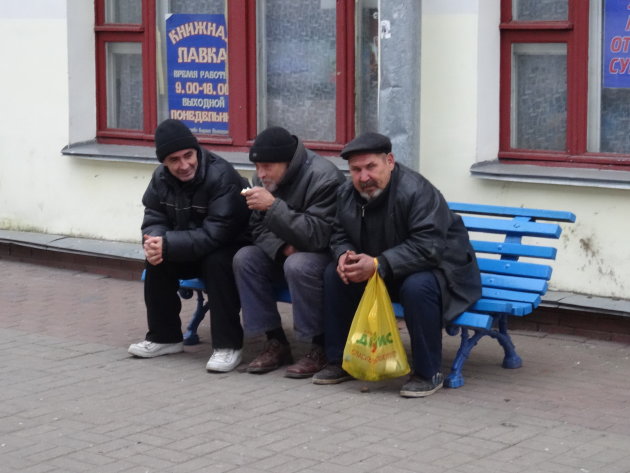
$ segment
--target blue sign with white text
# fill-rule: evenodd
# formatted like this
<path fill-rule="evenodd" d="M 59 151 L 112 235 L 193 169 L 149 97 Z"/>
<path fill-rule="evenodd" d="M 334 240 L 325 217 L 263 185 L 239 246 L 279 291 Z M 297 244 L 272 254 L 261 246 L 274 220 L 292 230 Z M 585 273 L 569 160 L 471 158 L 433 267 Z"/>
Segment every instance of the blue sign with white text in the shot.
<path fill-rule="evenodd" d="M 630 1 L 626 0 L 605 0 L 602 55 L 603 88 L 630 88 Z"/>
<path fill-rule="evenodd" d="M 227 61 L 227 32 L 224 14 L 172 14 L 166 18 L 166 47 L 169 118 L 182 120 L 194 133 L 203 134 L 224 135 L 228 134 L 228 88 L 226 67 Z"/>

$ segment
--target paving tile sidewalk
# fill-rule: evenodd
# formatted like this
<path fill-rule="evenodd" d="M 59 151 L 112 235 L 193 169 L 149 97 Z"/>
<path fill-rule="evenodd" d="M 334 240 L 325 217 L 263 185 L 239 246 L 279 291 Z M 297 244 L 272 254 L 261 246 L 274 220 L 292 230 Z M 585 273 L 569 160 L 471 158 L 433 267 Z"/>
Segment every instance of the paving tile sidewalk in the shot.
<path fill-rule="evenodd" d="M 525 365 L 516 371 L 500 368 L 501 351 L 495 341 L 482 339 L 465 368 L 466 386 L 455 390 L 445 389 L 426 399 L 404 399 L 397 396 L 402 380 L 374 383 L 350 382 L 335 386 L 313 386 L 309 380 L 285 379 L 280 371 L 258 376 L 238 371 L 226 374 L 207 374 L 204 368 L 210 352 L 207 321 L 201 328 L 202 343 L 181 354 L 148 360 L 129 358 L 126 347 L 142 338 L 146 329 L 141 283 L 0 260 L 0 432 L 0 472 L 340 472 L 551 472 L 600 473 L 630 472 L 630 346 L 567 336 L 517 332 L 513 338 Z M 457 337 L 444 336 L 445 371 L 456 350 Z M 260 338 L 248 339 L 244 359 L 250 360 L 261 346 Z M 285 325 L 290 330 L 289 306 L 282 306 Z M 184 320 L 192 309 L 192 301 L 184 301 Z"/>

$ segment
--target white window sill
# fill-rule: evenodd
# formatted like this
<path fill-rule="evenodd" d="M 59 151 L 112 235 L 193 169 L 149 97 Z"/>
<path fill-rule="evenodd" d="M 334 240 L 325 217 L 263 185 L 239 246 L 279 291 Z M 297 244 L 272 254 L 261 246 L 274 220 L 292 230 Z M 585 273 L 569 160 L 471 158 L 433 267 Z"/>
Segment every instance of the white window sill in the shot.
<path fill-rule="evenodd" d="M 151 164 L 155 165 L 159 164 L 156 157 L 154 148 L 150 146 L 139 146 L 108 144 L 103 144 L 92 141 L 88 142 L 73 143 L 66 146 L 61 150 L 61 154 L 85 159 L 118 162 L 131 162 Z M 255 166 L 249 159 L 249 154 L 245 151 L 229 151 L 221 150 L 216 153 L 226 159 L 236 169 L 240 171 L 255 171 Z M 348 167 L 346 161 L 339 157 L 334 157 L 326 156 L 326 158 L 333 162 L 338 168 L 347 173 Z"/>
<path fill-rule="evenodd" d="M 139 146 L 108 144 L 103 144 L 90 141 L 91 142 L 73 143 L 66 146 L 60 151 L 64 155 L 72 156 L 84 159 L 119 162 L 131 162 L 151 164 L 155 165 L 159 164 L 155 154 L 155 148 L 148 146 Z M 238 170 L 243 170 L 250 171 L 254 169 L 254 165 L 249 160 L 247 152 L 221 151 L 217 153 L 226 159 Z"/>
<path fill-rule="evenodd" d="M 582 168 L 544 166 L 517 164 L 503 164 L 497 160 L 475 163 L 470 169 L 471 174 L 476 177 L 484 179 L 551 184 L 592 187 L 624 189 L 630 189 L 630 171 Z"/>

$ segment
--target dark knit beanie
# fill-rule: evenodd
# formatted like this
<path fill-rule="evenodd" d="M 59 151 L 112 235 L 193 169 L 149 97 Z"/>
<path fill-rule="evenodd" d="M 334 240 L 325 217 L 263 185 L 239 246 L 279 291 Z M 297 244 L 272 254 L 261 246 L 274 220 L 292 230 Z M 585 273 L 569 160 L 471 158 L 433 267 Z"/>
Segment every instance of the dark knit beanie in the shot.
<path fill-rule="evenodd" d="M 281 127 L 274 126 L 266 129 L 258 135 L 250 149 L 249 156 L 250 161 L 255 162 L 289 162 L 293 157 L 297 148 L 298 140 L 296 136 L 292 135 L 285 129 Z"/>
<path fill-rule="evenodd" d="M 197 139 L 183 122 L 173 119 L 167 119 L 158 126 L 155 132 L 155 138 L 156 154 L 159 161 L 163 162 L 168 155 L 183 149 L 194 148 L 198 148 L 199 144 Z"/>

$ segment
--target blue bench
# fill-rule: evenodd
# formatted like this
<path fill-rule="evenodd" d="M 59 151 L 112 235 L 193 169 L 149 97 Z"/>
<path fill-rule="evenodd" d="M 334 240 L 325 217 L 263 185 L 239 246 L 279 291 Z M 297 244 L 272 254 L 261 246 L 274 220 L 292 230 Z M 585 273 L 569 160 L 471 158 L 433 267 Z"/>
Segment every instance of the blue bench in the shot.
<path fill-rule="evenodd" d="M 461 387 L 464 383 L 462 368 L 471 351 L 482 337 L 487 336 L 496 339 L 504 351 L 503 368 L 519 368 L 523 362 L 516 352 L 508 331 L 508 316 L 525 316 L 537 308 L 547 290 L 552 271 L 549 262 L 555 259 L 557 251 L 547 240 L 558 240 L 562 231 L 560 224 L 574 222 L 576 217 L 571 212 L 449 202 L 449 208 L 460 214 L 470 234 L 472 245 L 477 254 L 482 280 L 482 296 L 470 309 L 457 317 L 445 327 L 449 335 L 461 334 L 460 346 L 452 364 L 451 373 L 445 378 L 445 386 L 452 388 Z M 199 279 L 181 280 L 180 295 L 186 299 L 197 293 L 197 307 L 184 335 L 184 344 L 191 345 L 199 343 L 197 329 L 208 308 L 203 296 L 204 286 Z M 277 288 L 276 299 L 281 302 L 292 302 L 287 288 Z M 397 317 L 403 317 L 402 307 L 394 302 L 394 311 Z M 535 240 L 524 242 L 525 238 Z"/>

